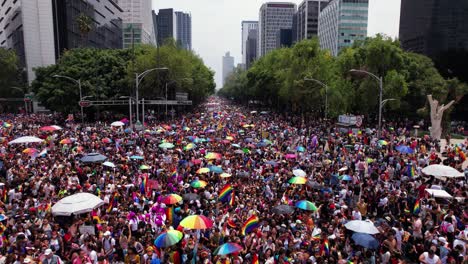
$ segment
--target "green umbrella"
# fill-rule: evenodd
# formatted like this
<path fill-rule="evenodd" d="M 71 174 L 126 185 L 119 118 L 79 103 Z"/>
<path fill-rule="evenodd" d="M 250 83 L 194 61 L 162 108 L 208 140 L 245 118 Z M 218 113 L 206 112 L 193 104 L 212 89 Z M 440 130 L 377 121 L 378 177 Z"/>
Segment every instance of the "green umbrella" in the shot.
<path fill-rule="evenodd" d="M 165 143 L 161 143 L 159 146 L 159 148 L 169 149 L 174 148 L 174 144 L 166 142 Z"/>

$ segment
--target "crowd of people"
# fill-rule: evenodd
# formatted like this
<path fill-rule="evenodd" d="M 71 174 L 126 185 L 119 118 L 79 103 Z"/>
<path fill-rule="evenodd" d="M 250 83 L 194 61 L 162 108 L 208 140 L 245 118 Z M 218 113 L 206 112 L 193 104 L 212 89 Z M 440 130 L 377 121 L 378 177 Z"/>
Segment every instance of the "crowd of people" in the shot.
<path fill-rule="evenodd" d="M 436 151 L 436 143 L 429 138 L 414 138 L 402 127 L 386 127 L 379 139 L 375 129 L 354 129 L 342 128 L 326 120 L 308 120 L 265 111 L 251 111 L 214 96 L 194 111 L 167 122 L 152 120 L 140 131 L 104 122 L 85 124 L 66 122 L 57 116 L 37 115 L 0 115 L 0 177 L 2 198 L 0 203 L 1 263 L 44 263 L 49 264 L 84 263 L 314 263 L 467 263 L 468 229 L 467 185 L 466 178 L 435 178 L 420 171 L 428 165 L 445 163 L 463 172 L 467 141 L 446 146 L 444 157 Z M 93 193 L 104 201 L 103 205 L 87 213 L 68 216 L 55 216 L 52 208 L 60 199 L 81 192 Z M 180 226 L 180 222 L 189 215 L 204 215 L 213 222 L 213 227 L 202 230 L 191 230 Z M 164 247 L 155 246 L 155 239 L 169 230 L 180 230 L 184 235 L 175 245 Z M 345 225 L 354 219 L 372 223 L 379 231 L 374 234 L 364 234 L 348 229 Z M 220 255 L 216 248 L 228 242 L 238 244 L 243 249 L 232 254 Z M 42 143 L 8 144 L 20 136 L 41 137 Z M 107 157 L 106 162 L 81 162 L 88 153 L 99 153 Z M 431 188 L 443 189 L 454 197 L 449 199 L 431 196 L 426 190 Z M 173 204 L 163 202 L 170 193 L 180 195 L 183 200 Z M 245 233 L 243 227 L 253 215 L 258 221 L 254 228 Z M 219 199 L 220 192 L 229 184 L 231 190 L 229 199 Z M 305 172 L 306 182 L 293 182 L 295 172 Z M 296 206 L 298 201 L 310 201 L 313 206 L 304 210 Z M 398 146 L 407 146 L 411 151 L 397 152 Z M 52 125 L 60 125 L 54 129 L 42 129 Z"/>

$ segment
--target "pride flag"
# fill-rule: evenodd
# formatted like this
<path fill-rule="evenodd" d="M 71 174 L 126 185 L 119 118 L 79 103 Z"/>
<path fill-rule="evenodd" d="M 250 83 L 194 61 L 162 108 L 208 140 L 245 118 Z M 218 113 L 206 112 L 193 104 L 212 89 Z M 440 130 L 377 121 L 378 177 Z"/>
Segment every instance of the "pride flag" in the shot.
<path fill-rule="evenodd" d="M 91 216 L 94 221 L 95 219 L 97 223 L 100 224 L 101 222 L 100 218 L 96 211 L 94 209 L 91 213 Z"/>
<path fill-rule="evenodd" d="M 325 239 L 321 247 L 320 254 L 322 256 L 328 256 L 330 252 L 329 243 L 327 239 Z"/>
<path fill-rule="evenodd" d="M 414 205 L 413 211 L 413 215 L 414 214 L 416 215 L 419 214 L 421 209 L 420 206 L 420 200 L 417 200 Z"/>
<path fill-rule="evenodd" d="M 146 189 L 148 185 L 148 174 L 145 174 L 140 185 L 140 193 L 144 195 L 146 194 Z"/>
<path fill-rule="evenodd" d="M 259 264 L 258 255 L 256 254 L 254 254 L 252 260 L 252 264 Z"/>
<path fill-rule="evenodd" d="M 234 205 L 235 197 L 234 191 L 232 191 L 230 195 L 229 204 L 231 206 L 233 206 Z"/>
<path fill-rule="evenodd" d="M 411 178 L 414 178 L 416 174 L 415 171 L 414 166 L 412 164 L 408 164 L 407 167 L 407 176 Z"/>
<path fill-rule="evenodd" d="M 174 212 L 174 208 L 171 206 L 166 208 L 166 218 L 168 221 L 170 226 L 171 225 L 173 224 Z"/>
<path fill-rule="evenodd" d="M 233 189 L 231 185 L 229 184 L 228 184 L 224 186 L 219 193 L 218 200 L 224 202 L 230 201 L 228 199 L 230 194 L 232 193 Z"/>
<path fill-rule="evenodd" d="M 244 236 L 248 233 L 252 232 L 253 230 L 259 226 L 259 220 L 257 216 L 255 215 L 254 215 L 250 217 L 244 224 L 241 231 Z"/>

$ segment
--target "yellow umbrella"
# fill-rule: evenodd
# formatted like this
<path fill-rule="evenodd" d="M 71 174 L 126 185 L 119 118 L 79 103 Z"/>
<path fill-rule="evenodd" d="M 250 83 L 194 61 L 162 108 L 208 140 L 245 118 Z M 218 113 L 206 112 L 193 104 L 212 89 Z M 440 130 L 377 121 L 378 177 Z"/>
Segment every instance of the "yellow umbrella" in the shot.
<path fill-rule="evenodd" d="M 226 139 L 230 141 L 233 141 L 235 139 L 231 136 L 227 136 Z"/>
<path fill-rule="evenodd" d="M 219 175 L 221 176 L 219 177 L 226 178 L 233 176 L 232 175 L 227 173 L 223 173 Z"/>
<path fill-rule="evenodd" d="M 218 153 L 210 152 L 204 157 L 209 160 L 217 159 L 221 159 L 222 155 Z"/>
<path fill-rule="evenodd" d="M 210 172 L 210 169 L 205 167 L 206 168 L 202 168 L 198 169 L 196 173 L 199 174 L 207 173 Z"/>

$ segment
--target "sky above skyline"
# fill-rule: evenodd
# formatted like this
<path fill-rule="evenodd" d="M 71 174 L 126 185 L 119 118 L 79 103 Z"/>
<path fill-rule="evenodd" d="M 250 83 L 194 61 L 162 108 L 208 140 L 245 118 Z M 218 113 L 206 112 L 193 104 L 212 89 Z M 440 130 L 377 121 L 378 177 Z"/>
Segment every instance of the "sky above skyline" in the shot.
<path fill-rule="evenodd" d="M 242 58 L 241 49 L 241 20 L 258 20 L 259 7 L 266 2 L 286 2 L 273 0 L 269 1 L 259 0 L 152 0 L 153 9 L 156 10 L 163 8 L 173 8 L 177 11 L 189 12 L 192 16 L 192 42 L 193 50 L 202 57 L 206 65 L 215 71 L 215 80 L 217 84 L 217 89 L 221 88 L 222 62 L 222 57 L 228 50 L 235 59 L 235 65 L 241 62 Z M 372 36 L 378 33 L 383 33 L 394 38 L 398 36 L 399 20 L 400 8 L 401 0 L 369 0 L 368 36 Z M 292 2 L 299 5 L 303 0 L 293 0 L 288 2 Z"/>

